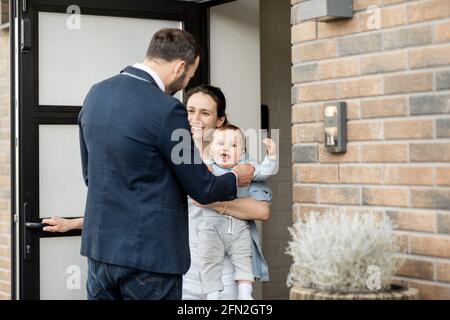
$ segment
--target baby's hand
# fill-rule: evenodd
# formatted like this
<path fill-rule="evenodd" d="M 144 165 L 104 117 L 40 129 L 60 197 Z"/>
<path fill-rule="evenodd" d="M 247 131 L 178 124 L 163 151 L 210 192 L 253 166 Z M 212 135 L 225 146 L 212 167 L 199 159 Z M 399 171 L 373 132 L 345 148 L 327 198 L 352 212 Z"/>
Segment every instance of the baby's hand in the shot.
<path fill-rule="evenodd" d="M 266 146 L 268 155 L 271 160 L 277 160 L 277 150 L 275 142 L 271 139 L 267 138 L 263 140 L 263 142 Z"/>

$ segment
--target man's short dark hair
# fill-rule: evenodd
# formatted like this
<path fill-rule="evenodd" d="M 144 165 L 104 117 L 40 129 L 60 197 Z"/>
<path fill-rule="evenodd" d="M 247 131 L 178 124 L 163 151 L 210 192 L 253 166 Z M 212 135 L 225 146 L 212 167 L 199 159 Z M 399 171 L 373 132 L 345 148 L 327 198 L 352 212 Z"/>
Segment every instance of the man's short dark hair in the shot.
<path fill-rule="evenodd" d="M 149 59 L 162 59 L 169 62 L 179 59 L 184 60 L 187 66 L 194 64 L 196 58 L 200 56 L 201 50 L 200 46 L 196 39 L 189 33 L 183 30 L 177 29 L 166 28 L 157 32 L 153 37 L 148 48 L 146 57 Z"/>

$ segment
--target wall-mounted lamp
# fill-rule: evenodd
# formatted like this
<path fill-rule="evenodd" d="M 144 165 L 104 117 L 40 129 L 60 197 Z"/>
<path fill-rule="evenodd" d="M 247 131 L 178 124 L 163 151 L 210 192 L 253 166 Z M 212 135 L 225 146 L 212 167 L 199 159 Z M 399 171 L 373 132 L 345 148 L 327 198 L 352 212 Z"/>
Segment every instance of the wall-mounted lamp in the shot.
<path fill-rule="evenodd" d="M 339 19 L 344 18 L 349 18 L 353 17 L 353 0 L 311 0 L 299 4 L 298 15 L 299 20 L 304 21 L 306 20 L 317 19 L 317 21 L 327 21 Z"/>
<path fill-rule="evenodd" d="M 346 118 L 346 102 L 337 102 L 335 103 L 329 103 L 324 105 L 324 124 L 325 138 L 324 136 L 325 144 L 325 151 L 329 153 L 342 153 L 346 152 L 347 148 L 347 141 Z"/>

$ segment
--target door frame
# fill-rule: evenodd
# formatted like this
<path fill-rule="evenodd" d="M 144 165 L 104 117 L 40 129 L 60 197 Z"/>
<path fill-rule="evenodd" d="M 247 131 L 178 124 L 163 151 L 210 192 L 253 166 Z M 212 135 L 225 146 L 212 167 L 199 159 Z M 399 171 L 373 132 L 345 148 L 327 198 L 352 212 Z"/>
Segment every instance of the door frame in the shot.
<path fill-rule="evenodd" d="M 66 8 L 71 5 L 80 5 L 83 14 L 182 21 L 184 29 L 192 33 L 199 41 L 204 51 L 198 71 L 192 80 L 190 86 L 194 86 L 203 83 L 209 83 L 209 23 L 208 19 L 209 7 L 231 1 L 212 1 L 200 4 L 191 2 L 159 0 L 145 1 L 128 0 L 10 0 L 11 85 L 11 230 L 11 265 L 12 269 L 11 294 L 12 299 L 40 299 L 40 283 L 39 238 L 81 236 L 81 230 L 72 231 L 62 234 L 55 234 L 25 228 L 25 222 L 40 222 L 38 209 L 39 205 L 39 125 L 44 124 L 62 125 L 67 124 L 76 125 L 81 106 L 39 106 L 39 94 L 38 17 L 38 11 L 66 13 Z M 25 261 L 25 242 L 31 246 L 31 261 Z M 24 41 L 30 41 L 31 49 L 23 51 L 21 47 Z M 29 24 L 21 22 L 28 18 Z"/>
<path fill-rule="evenodd" d="M 16 55 L 16 0 L 9 0 L 9 16 L 10 46 L 10 219 L 11 225 L 10 229 L 11 237 L 11 266 L 11 299 L 16 301 L 16 285 L 17 281 L 16 254 L 17 249 L 16 246 L 16 150 L 16 110 L 16 88 L 17 90 L 16 80 Z"/>

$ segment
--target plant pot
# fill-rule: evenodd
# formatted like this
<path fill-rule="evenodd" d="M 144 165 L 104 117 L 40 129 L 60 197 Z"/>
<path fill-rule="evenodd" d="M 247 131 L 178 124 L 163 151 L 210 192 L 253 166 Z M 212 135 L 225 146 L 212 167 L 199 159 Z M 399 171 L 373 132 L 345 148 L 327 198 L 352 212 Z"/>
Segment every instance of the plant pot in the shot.
<path fill-rule="evenodd" d="M 299 286 L 294 286 L 290 291 L 290 300 L 419 300 L 419 290 L 412 288 L 407 288 L 399 286 L 392 286 L 390 291 L 385 291 L 366 293 L 332 293 L 311 289 L 303 288 Z"/>

